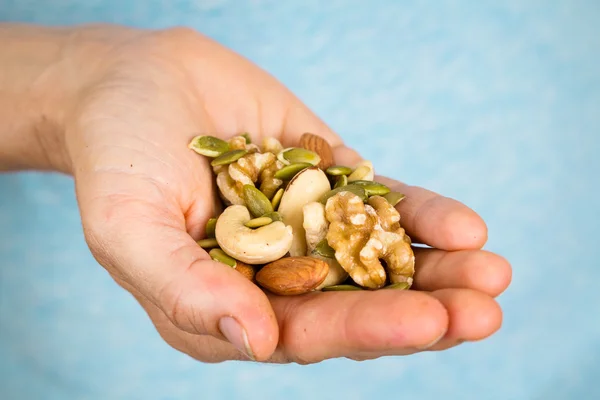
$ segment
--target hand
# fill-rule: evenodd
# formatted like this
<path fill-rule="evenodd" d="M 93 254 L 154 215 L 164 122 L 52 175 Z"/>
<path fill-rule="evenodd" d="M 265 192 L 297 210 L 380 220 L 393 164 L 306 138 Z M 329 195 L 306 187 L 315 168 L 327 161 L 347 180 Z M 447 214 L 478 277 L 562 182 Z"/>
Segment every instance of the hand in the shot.
<path fill-rule="evenodd" d="M 205 224 L 215 210 L 210 168 L 206 160 L 186 148 L 190 139 L 199 133 L 228 137 L 247 130 L 257 142 L 261 136 L 276 136 L 287 146 L 295 144 L 302 133 L 309 131 L 323 136 L 335 147 L 337 163 L 350 164 L 359 159 L 359 154 L 344 146 L 342 140 L 282 85 L 255 65 L 203 36 L 186 29 L 128 32 L 126 41 L 112 30 L 105 35 L 110 45 L 96 64 L 88 86 L 79 94 L 66 125 L 64 141 L 69 152 L 64 167 L 73 173 L 86 239 L 94 255 L 120 285 L 133 294 L 146 311 L 165 341 L 175 348 L 207 363 L 235 359 L 254 359 L 258 361 L 312 363 L 331 358 L 346 357 L 358 360 L 449 348 L 463 342 L 483 339 L 500 328 L 502 312 L 493 298 L 506 289 L 511 277 L 510 266 L 502 257 L 480 250 L 487 238 L 485 223 L 465 205 L 420 188 L 389 180 L 385 181 L 409 197 L 398 205 L 404 227 L 414 240 L 434 248 L 416 248 L 417 264 L 414 289 L 409 291 L 330 292 L 291 297 L 268 295 L 231 268 L 215 262 L 194 242 L 202 236 Z"/>

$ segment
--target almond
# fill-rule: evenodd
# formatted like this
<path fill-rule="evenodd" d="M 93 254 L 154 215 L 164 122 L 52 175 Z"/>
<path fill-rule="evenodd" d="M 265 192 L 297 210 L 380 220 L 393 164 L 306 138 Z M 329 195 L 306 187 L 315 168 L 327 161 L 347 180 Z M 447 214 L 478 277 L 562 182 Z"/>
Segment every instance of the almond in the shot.
<path fill-rule="evenodd" d="M 272 262 L 264 266 L 256 275 L 256 280 L 259 285 L 275 294 L 282 295 L 297 295 L 310 292 L 314 290 L 324 281 L 328 274 L 329 270 L 329 266 L 325 261 L 306 256 L 283 258 Z"/>
<path fill-rule="evenodd" d="M 255 271 L 253 267 L 252 266 L 242 262 L 238 261 L 236 263 L 235 271 L 236 270 L 251 281 L 253 281 L 255 276 Z"/>
<path fill-rule="evenodd" d="M 300 147 L 312 151 L 316 153 L 320 156 L 321 160 L 317 165 L 320 169 L 324 170 L 334 165 L 334 159 L 333 150 L 329 143 L 324 139 L 320 136 L 309 133 L 304 133 L 301 137 L 299 143 Z"/>

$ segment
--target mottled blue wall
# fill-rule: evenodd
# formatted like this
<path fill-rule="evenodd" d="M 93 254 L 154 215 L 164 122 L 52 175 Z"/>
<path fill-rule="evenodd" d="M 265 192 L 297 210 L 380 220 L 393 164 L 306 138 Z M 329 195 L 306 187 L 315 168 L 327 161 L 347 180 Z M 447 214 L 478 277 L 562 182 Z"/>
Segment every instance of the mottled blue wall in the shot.
<path fill-rule="evenodd" d="M 373 159 L 379 172 L 453 196 L 473 207 L 487 220 L 491 232 L 487 248 L 505 255 L 514 265 L 513 285 L 499 299 L 506 313 L 503 330 L 485 342 L 464 345 L 450 351 L 359 363 L 337 360 L 307 367 L 242 364 L 201 365 L 174 351 L 163 343 L 139 306 L 96 265 L 83 242 L 71 181 L 65 177 L 34 174 L 0 176 L 0 399 L 122 399 L 303 398 L 354 399 L 378 398 L 427 399 L 600 399 L 600 249 L 597 228 L 600 222 L 599 180 L 600 120 L 600 1 L 544 1 L 427 1 L 232 1 L 152 1 L 0 0 L 0 19 L 56 24 L 104 21 L 150 27 L 189 24 L 251 58 L 287 84 L 352 145 L 362 147 L 365 157 Z"/>

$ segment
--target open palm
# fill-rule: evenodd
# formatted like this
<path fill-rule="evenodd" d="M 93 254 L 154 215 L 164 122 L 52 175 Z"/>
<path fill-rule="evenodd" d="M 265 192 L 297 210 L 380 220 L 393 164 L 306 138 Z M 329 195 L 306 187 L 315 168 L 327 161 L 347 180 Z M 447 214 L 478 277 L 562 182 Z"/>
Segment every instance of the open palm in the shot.
<path fill-rule="evenodd" d="M 413 240 L 432 247 L 415 249 L 417 260 L 414 290 L 402 291 L 327 292 L 288 297 L 267 294 L 234 270 L 211 260 L 195 241 L 202 237 L 205 222 L 216 213 L 215 190 L 208 161 L 187 149 L 187 142 L 198 133 L 227 137 L 249 131 L 256 142 L 265 136 L 276 136 L 286 146 L 294 145 L 304 131 L 322 135 L 334 146 L 337 164 L 353 164 L 361 157 L 345 146 L 340 138 L 274 78 L 241 57 L 192 31 L 179 29 L 138 34 L 114 46 L 95 72 L 96 82 L 86 90 L 69 125 L 67 142 L 86 238 L 95 257 L 125 289 L 131 292 L 147 312 L 163 338 L 173 347 L 205 362 L 218 362 L 231 359 L 253 359 L 261 361 L 310 363 L 337 357 L 364 359 L 449 348 L 465 341 L 479 340 L 495 332 L 501 324 L 501 310 L 493 298 L 502 292 L 510 282 L 510 266 L 500 257 L 480 249 L 487 239 L 486 226 L 475 213 L 462 204 L 426 190 L 378 178 L 408 196 L 398 206 L 404 227 Z"/>

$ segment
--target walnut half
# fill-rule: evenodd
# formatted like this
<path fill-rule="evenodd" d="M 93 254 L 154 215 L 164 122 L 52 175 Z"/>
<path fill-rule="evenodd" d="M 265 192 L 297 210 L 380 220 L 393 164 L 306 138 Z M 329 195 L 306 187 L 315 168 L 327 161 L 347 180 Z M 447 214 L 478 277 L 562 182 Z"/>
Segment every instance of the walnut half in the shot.
<path fill-rule="evenodd" d="M 410 243 L 410 239 L 400 225 L 400 217 L 397 211 L 382 196 L 373 196 L 368 200 L 369 204 L 364 204 L 360 197 L 350 192 L 340 192 L 328 200 L 326 204 L 326 218 L 330 223 L 327 238 L 328 243 L 335 251 L 336 259 L 358 285 L 371 289 L 379 289 L 386 284 L 388 277 L 391 283 L 406 282 L 411 286 L 414 273 L 414 256 Z M 386 262 L 384 266 L 381 261 Z"/>
<path fill-rule="evenodd" d="M 270 199 L 278 188 L 284 183 L 281 180 L 274 178 L 274 175 L 281 166 L 281 164 L 273 153 L 263 153 L 256 152 L 246 155 L 234 162 L 225 166 L 227 168 L 221 168 L 217 174 L 217 183 L 221 195 L 228 205 L 233 204 L 243 205 L 242 187 L 247 184 L 254 185 L 259 184 L 261 190 Z"/>

